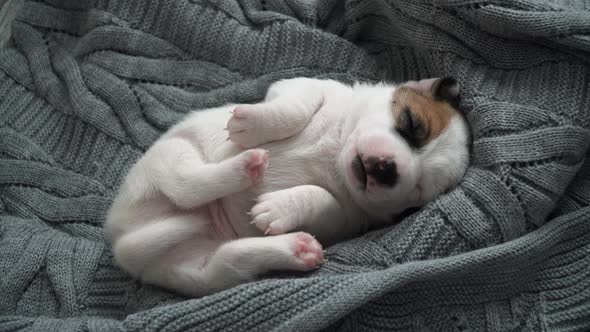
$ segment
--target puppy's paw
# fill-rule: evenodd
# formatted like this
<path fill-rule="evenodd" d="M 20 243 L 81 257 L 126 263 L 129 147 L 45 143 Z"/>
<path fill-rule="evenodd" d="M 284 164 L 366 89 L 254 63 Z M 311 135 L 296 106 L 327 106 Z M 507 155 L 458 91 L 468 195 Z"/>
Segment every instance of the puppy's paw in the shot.
<path fill-rule="evenodd" d="M 241 153 L 243 154 L 244 168 L 245 173 L 250 181 L 251 184 L 256 184 L 263 175 L 268 166 L 268 151 L 261 149 L 251 149 Z"/>
<path fill-rule="evenodd" d="M 324 262 L 323 250 L 321 244 L 310 234 L 304 232 L 292 233 L 293 236 L 290 239 L 296 264 L 302 270 L 308 270 L 316 268 L 323 264 Z"/>
<path fill-rule="evenodd" d="M 265 139 L 262 115 L 264 111 L 260 105 L 250 105 L 246 104 L 237 106 L 232 113 L 232 116 L 228 122 L 227 127 L 229 135 L 229 139 L 243 148 L 251 148 L 266 143 Z"/>
<path fill-rule="evenodd" d="M 250 213 L 253 219 L 252 224 L 253 224 L 266 235 L 275 235 L 284 234 L 296 228 L 298 225 L 295 215 L 292 214 L 297 212 L 292 210 L 292 207 L 290 203 L 288 195 L 284 192 L 279 191 L 265 194 L 258 197 L 257 204 L 251 209 Z"/>

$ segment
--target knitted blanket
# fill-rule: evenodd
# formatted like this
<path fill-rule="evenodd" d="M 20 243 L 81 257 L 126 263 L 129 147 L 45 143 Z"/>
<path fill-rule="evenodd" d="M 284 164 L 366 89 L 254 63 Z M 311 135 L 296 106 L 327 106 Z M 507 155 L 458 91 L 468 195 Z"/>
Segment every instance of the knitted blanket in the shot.
<path fill-rule="evenodd" d="M 590 140 L 590 7 L 589 1 L 529 0 L 311 0 L 39 0 L 25 1 L 12 27 L 12 47 L 0 50 L 0 330 L 76 331 L 147 330 L 169 331 L 248 330 L 262 331 L 361 330 L 585 331 L 590 329 L 590 165 L 587 159 Z M 105 214 L 128 167 L 169 127 L 189 111 L 234 102 L 254 102 L 262 98 L 268 85 L 278 79 L 302 76 L 332 78 L 345 82 L 389 80 L 394 82 L 452 74 L 463 86 L 461 108 L 473 128 L 472 164 L 460 186 L 397 224 L 328 248 L 326 265 L 312 274 L 279 274 L 203 298 L 189 299 L 133 280 L 116 267 L 101 229 Z"/>

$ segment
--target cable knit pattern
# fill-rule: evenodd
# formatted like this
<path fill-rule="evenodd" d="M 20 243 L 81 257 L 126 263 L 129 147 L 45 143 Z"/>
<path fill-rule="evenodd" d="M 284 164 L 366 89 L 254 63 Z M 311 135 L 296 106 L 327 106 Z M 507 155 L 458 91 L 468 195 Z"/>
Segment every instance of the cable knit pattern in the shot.
<path fill-rule="evenodd" d="M 83 331 L 269 330 L 284 331 L 338 330 L 495 331 L 585 331 L 590 329 L 590 166 L 590 11 L 589 1 L 365 0 L 259 0 L 42 0 L 25 2 L 12 27 L 12 47 L 0 50 L 0 315 L 0 330 Z M 454 75 L 464 88 L 461 108 L 473 129 L 473 162 L 460 186 L 397 224 L 331 247 L 324 267 L 308 275 L 280 274 L 200 299 L 185 299 L 164 290 L 140 284 L 115 267 L 100 225 L 126 171 L 161 134 L 189 111 L 234 102 L 254 102 L 262 98 L 269 84 L 279 79 L 301 76 L 331 78 L 343 81 L 398 81 L 444 75 Z"/>

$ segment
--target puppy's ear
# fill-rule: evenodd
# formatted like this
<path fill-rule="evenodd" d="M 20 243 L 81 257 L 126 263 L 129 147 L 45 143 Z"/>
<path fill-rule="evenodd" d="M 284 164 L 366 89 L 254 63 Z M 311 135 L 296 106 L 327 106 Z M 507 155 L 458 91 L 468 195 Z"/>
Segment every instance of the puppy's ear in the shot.
<path fill-rule="evenodd" d="M 460 87 L 458 83 L 454 78 L 450 77 L 445 77 L 434 80 L 431 90 L 432 95 L 435 100 L 444 101 L 448 102 L 451 105 L 456 107 L 458 105 L 460 96 Z"/>
<path fill-rule="evenodd" d="M 418 90 L 426 96 L 430 96 L 439 101 L 445 101 L 455 107 L 458 105 L 460 96 L 460 87 L 457 81 L 451 77 L 445 77 L 441 78 L 434 78 L 417 81 L 409 81 L 402 85 Z"/>

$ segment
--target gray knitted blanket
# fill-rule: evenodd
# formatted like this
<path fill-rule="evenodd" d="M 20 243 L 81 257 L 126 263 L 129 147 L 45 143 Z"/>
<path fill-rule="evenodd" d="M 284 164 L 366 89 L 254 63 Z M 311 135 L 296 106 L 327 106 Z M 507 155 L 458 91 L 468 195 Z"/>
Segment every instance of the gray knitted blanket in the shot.
<path fill-rule="evenodd" d="M 586 331 L 590 329 L 590 166 L 587 160 L 590 138 L 590 3 L 586 0 L 362 0 L 133 0 L 26 0 L 12 27 L 12 47 L 0 50 L 0 330 L 77 331 L 143 330 L 304 331 L 318 330 L 517 331 Z M 325 266 L 310 275 L 280 274 L 200 299 L 189 299 L 133 281 L 115 266 L 101 228 L 104 215 L 126 171 L 162 132 L 189 111 L 234 102 L 253 102 L 261 98 L 271 81 L 304 75 L 349 81 L 399 80 L 454 75 L 464 88 L 461 107 L 473 129 L 473 163 L 460 187 L 393 226 L 329 248 Z"/>

